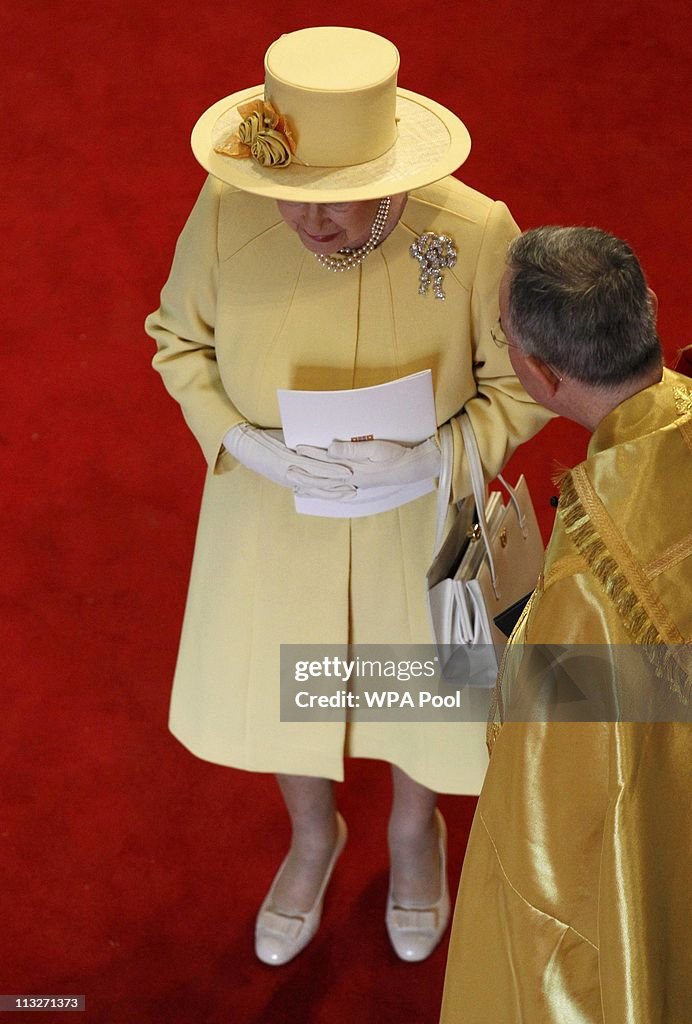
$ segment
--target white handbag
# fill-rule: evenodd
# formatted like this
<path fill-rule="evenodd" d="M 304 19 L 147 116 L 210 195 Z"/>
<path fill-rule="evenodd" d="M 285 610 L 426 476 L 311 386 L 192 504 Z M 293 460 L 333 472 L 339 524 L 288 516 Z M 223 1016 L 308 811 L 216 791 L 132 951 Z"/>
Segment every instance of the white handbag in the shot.
<path fill-rule="evenodd" d="M 507 635 L 534 588 L 543 565 L 544 549 L 527 484 L 522 474 L 514 488 L 498 476 L 509 497 L 506 506 L 499 491 L 488 493 L 473 427 L 467 414 L 463 411 L 459 417 L 472 482 L 473 496 L 463 500 L 457 508 L 454 521 L 445 539 L 444 529 L 450 503 L 453 460 L 452 432 L 449 424 L 444 424 L 439 433 L 442 454 L 438 493 L 435 555 L 427 575 L 428 601 L 433 630 L 443 671 L 465 685 L 490 688 L 494 685 Z M 495 622 L 500 619 L 502 630 Z"/>

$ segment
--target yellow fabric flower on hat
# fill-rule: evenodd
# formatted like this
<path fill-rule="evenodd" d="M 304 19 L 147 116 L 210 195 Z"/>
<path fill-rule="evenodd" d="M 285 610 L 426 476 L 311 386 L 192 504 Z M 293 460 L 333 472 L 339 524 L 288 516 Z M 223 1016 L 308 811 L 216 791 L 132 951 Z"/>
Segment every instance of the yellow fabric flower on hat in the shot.
<path fill-rule="evenodd" d="M 252 157 L 264 167 L 281 167 L 289 164 L 295 151 L 295 143 L 293 133 L 288 119 L 277 112 L 269 101 L 258 100 L 251 103 L 238 106 L 238 111 L 243 119 L 238 128 L 229 138 L 215 145 L 215 152 L 235 158 L 243 158 Z"/>

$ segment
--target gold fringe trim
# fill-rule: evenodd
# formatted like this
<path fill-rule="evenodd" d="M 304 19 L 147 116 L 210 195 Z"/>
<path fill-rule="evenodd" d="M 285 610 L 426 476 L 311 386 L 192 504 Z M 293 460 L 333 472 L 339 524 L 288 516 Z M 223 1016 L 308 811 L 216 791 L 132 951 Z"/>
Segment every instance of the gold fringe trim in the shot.
<path fill-rule="evenodd" d="M 633 643 L 648 646 L 647 654 L 658 676 L 673 686 L 676 695 L 688 702 L 690 690 L 689 672 L 676 656 L 674 639 L 664 637 L 650 617 L 639 595 L 624 571 L 609 550 L 585 508 L 578 493 L 572 472 L 564 477 L 558 510 L 566 531 L 614 606 Z M 680 637 L 680 643 L 684 645 L 685 641 Z"/>
<path fill-rule="evenodd" d="M 551 481 L 556 488 L 560 489 L 565 478 L 570 472 L 570 467 L 556 461 L 554 461 L 551 471 L 550 476 Z"/>

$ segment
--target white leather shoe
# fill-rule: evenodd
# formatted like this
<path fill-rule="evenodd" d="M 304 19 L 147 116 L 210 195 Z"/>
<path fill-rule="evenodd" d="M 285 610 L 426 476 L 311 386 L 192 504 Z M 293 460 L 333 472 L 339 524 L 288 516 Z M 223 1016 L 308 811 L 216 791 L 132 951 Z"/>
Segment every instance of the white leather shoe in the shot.
<path fill-rule="evenodd" d="M 321 918 L 324 895 L 336 862 L 344 847 L 347 837 L 347 826 L 341 815 L 337 811 L 337 840 L 331 857 L 312 908 L 306 913 L 288 914 L 276 911 L 272 907 L 274 889 L 285 863 L 283 862 L 258 913 L 255 930 L 255 951 L 258 958 L 267 965 L 278 966 L 288 963 L 306 947 L 317 932 Z"/>
<path fill-rule="evenodd" d="M 439 943 L 446 929 L 450 914 L 450 906 L 446 864 L 447 831 L 443 815 L 436 808 L 436 817 L 438 825 L 440 866 L 440 896 L 436 903 L 426 907 L 406 907 L 396 904 L 393 899 L 391 877 L 385 921 L 390 940 L 396 954 L 403 960 L 410 962 L 422 961 L 428 957 Z"/>

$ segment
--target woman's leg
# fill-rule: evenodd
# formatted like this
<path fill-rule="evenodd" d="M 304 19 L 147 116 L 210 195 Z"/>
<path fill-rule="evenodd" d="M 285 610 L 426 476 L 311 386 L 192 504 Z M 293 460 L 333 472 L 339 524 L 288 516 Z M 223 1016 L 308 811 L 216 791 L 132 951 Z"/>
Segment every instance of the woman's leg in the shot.
<path fill-rule="evenodd" d="M 338 831 L 332 780 L 305 776 L 276 775 L 290 819 L 292 828 L 292 842 L 285 864 L 275 883 L 272 901 L 273 910 L 287 914 L 306 913 L 312 908 L 336 845 Z"/>
<path fill-rule="evenodd" d="M 392 896 L 395 903 L 404 907 L 426 907 L 435 904 L 440 897 L 441 889 L 439 844 L 439 833 L 435 811 L 437 796 L 434 792 L 414 781 L 399 768 L 392 766 L 393 789 L 393 800 L 388 829 L 390 855 Z"/>

